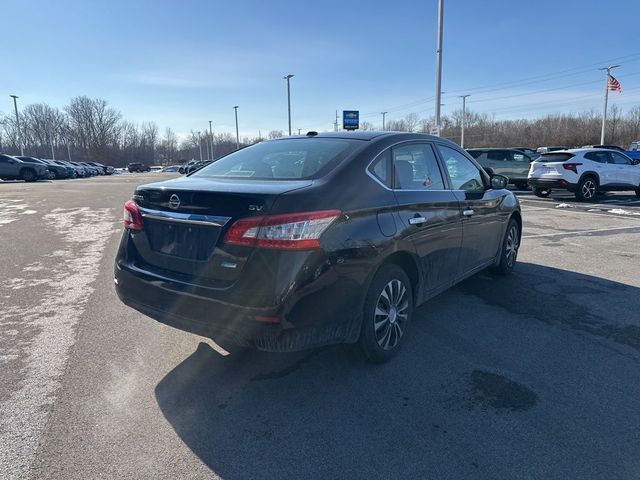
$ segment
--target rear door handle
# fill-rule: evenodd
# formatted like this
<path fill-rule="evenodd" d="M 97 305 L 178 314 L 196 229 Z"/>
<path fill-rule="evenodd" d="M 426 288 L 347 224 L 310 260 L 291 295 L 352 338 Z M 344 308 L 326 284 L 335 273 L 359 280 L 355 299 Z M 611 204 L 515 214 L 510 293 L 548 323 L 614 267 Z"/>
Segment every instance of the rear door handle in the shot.
<path fill-rule="evenodd" d="M 475 213 L 473 209 L 466 209 L 462 211 L 463 215 L 467 217 L 471 217 Z"/>
<path fill-rule="evenodd" d="M 424 217 L 413 217 L 408 220 L 408 222 L 409 224 L 414 225 L 419 225 L 423 224 L 427 222 L 427 219 Z"/>

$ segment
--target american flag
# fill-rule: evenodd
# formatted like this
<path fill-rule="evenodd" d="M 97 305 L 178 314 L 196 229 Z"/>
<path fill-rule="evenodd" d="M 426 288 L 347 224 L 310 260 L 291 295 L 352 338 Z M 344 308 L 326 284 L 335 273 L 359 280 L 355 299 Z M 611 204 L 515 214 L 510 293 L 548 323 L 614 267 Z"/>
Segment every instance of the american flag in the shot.
<path fill-rule="evenodd" d="M 614 91 L 621 92 L 621 86 L 619 82 L 611 75 L 609 75 L 607 86 L 608 90 L 610 91 Z"/>

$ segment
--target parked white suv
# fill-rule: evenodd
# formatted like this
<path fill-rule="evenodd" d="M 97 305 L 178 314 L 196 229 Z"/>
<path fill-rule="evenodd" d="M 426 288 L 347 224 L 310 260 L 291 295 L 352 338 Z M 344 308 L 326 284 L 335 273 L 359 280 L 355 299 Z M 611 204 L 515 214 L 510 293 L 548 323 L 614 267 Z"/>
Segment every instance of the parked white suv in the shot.
<path fill-rule="evenodd" d="M 552 189 L 563 189 L 573 192 L 578 200 L 585 201 L 592 201 L 600 192 L 609 191 L 635 191 L 636 195 L 640 197 L 640 163 L 617 151 L 602 149 L 583 149 L 557 151 L 543 154 L 531 164 L 528 176 L 528 182 L 536 196 L 545 197 L 549 195 Z"/>

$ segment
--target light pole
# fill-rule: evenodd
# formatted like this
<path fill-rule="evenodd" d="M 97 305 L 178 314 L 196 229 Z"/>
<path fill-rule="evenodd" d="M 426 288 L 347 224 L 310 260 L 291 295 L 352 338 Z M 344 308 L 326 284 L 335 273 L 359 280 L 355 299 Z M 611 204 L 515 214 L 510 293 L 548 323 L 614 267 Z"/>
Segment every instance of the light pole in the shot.
<path fill-rule="evenodd" d="M 202 133 L 198 132 L 199 147 L 200 159 L 201 163 L 203 160 L 202 145 L 201 134 Z"/>
<path fill-rule="evenodd" d="M 234 106 L 235 113 L 235 117 L 236 135 L 236 148 L 238 151 L 239 147 L 239 139 L 238 120 L 238 106 Z"/>
<path fill-rule="evenodd" d="M 385 119 L 386 115 L 388 112 L 384 111 L 386 112 L 381 112 L 382 116 L 382 130 L 384 131 L 386 129 L 385 124 Z"/>
<path fill-rule="evenodd" d="M 436 93 L 435 104 L 435 119 L 437 131 L 437 135 L 440 135 L 441 115 L 441 84 L 442 62 L 442 50 L 443 28 L 443 0 L 438 0 L 438 16 L 437 39 L 437 55 L 436 76 L 435 87 Z"/>
<path fill-rule="evenodd" d="M 212 131 L 212 122 L 213 121 L 209 120 L 209 128 L 211 140 L 212 150 L 212 160 L 215 159 L 215 143 Z"/>
<path fill-rule="evenodd" d="M 462 100 L 462 109 L 461 130 L 461 148 L 464 148 L 464 130 L 465 126 L 466 110 L 466 98 L 470 96 L 471 95 L 468 94 L 459 96 Z"/>
<path fill-rule="evenodd" d="M 608 84 L 610 76 L 610 72 L 611 70 L 620 66 L 621 65 L 611 65 L 607 67 L 600 68 L 601 71 L 605 71 L 605 91 L 604 108 L 602 122 L 601 133 L 600 144 L 604 144 L 605 138 L 605 133 L 607 113 L 608 101 L 608 96 L 609 86 Z"/>
<path fill-rule="evenodd" d="M 9 96 L 13 98 L 15 112 L 17 131 L 17 138 L 20 148 L 21 156 L 24 156 L 24 150 L 22 141 L 22 137 L 19 118 L 17 106 L 17 100 L 19 97 L 15 95 L 11 95 Z"/>
<path fill-rule="evenodd" d="M 53 132 L 54 131 L 50 130 L 50 144 L 51 148 L 52 160 L 55 160 L 54 144 L 53 143 L 54 141 Z"/>
<path fill-rule="evenodd" d="M 295 76 L 292 74 L 288 74 L 283 77 L 287 82 L 287 90 L 288 112 L 288 128 L 289 136 L 293 135 L 292 134 L 291 121 L 291 109 L 290 88 L 290 79 Z"/>

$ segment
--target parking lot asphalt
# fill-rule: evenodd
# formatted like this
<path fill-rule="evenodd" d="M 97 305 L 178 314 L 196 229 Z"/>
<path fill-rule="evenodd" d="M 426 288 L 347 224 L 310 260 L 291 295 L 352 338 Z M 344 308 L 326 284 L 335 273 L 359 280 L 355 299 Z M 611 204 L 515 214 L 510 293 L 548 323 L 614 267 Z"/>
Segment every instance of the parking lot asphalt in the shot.
<path fill-rule="evenodd" d="M 272 354 L 250 351 L 227 354 L 209 340 L 165 327 L 120 304 L 113 289 L 113 262 L 121 230 L 122 206 L 137 184 L 170 177 L 160 174 L 136 174 L 58 182 L 0 183 L 0 447 L 0 478 L 436 478 L 441 479 L 494 478 L 639 478 L 640 374 L 640 203 L 636 197 L 619 194 L 602 197 L 597 204 L 580 204 L 563 195 L 542 200 L 520 191 L 524 221 L 523 240 L 515 272 L 507 278 L 481 273 L 419 307 L 402 353 L 391 362 L 377 367 L 365 363 L 351 346 L 335 346 L 293 354 Z"/>

